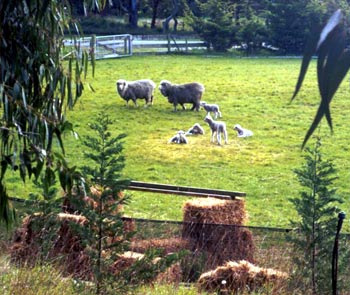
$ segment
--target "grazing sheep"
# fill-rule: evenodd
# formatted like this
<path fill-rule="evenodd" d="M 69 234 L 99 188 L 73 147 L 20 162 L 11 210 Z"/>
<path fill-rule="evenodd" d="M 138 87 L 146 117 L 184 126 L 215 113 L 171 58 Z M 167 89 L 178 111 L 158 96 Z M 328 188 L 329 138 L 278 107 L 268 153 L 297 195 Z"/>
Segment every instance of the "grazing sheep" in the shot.
<path fill-rule="evenodd" d="M 168 102 L 173 104 L 175 112 L 177 109 L 177 105 L 180 104 L 185 111 L 184 103 L 191 103 L 192 105 L 191 110 L 199 111 L 200 105 L 200 101 L 205 89 L 203 85 L 199 83 L 195 82 L 183 84 L 173 84 L 169 81 L 163 79 L 160 83 L 159 89 L 162 95 L 168 98 Z"/>
<path fill-rule="evenodd" d="M 238 134 L 236 135 L 239 137 L 248 137 L 253 135 L 253 132 L 250 130 L 243 128 L 238 124 L 236 124 L 233 129 L 237 131 Z"/>
<path fill-rule="evenodd" d="M 215 116 L 215 120 L 216 118 L 217 120 L 218 114 L 221 119 L 222 115 L 219 109 L 219 106 L 216 104 L 209 104 L 204 101 L 203 100 L 200 104 L 207 112 L 207 114 L 210 114 L 210 112 L 213 112 Z"/>
<path fill-rule="evenodd" d="M 169 143 L 186 144 L 188 143 L 188 141 L 185 135 L 185 132 L 181 130 L 179 131 L 178 131 L 176 135 L 171 138 L 168 142 Z"/>
<path fill-rule="evenodd" d="M 127 81 L 123 79 L 116 80 L 116 87 L 117 91 L 121 97 L 126 101 L 126 106 L 131 99 L 137 107 L 136 99 L 145 99 L 146 104 L 145 105 L 149 104 L 153 104 L 153 94 L 156 84 L 152 80 L 148 79 L 132 81 Z"/>
<path fill-rule="evenodd" d="M 221 145 L 221 134 L 223 134 L 225 142 L 225 144 L 228 144 L 228 139 L 226 125 L 224 122 L 220 121 L 214 121 L 210 115 L 209 113 L 205 118 L 204 121 L 208 123 L 210 127 L 211 131 L 211 142 L 215 142 L 214 137 L 216 134 L 218 144 Z"/>
<path fill-rule="evenodd" d="M 195 123 L 186 133 L 186 135 L 199 135 L 197 134 L 203 135 L 205 133 L 203 128 L 201 127 L 199 123 Z"/>

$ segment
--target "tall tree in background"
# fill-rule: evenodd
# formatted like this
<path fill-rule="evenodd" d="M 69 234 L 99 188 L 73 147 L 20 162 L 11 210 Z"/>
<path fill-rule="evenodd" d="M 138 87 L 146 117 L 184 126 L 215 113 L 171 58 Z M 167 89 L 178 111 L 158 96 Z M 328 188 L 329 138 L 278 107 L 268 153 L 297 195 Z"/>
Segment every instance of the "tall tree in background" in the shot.
<path fill-rule="evenodd" d="M 223 52 L 229 50 L 236 40 L 236 25 L 233 18 L 234 12 L 234 5 L 225 3 L 224 1 L 208 0 L 208 1 L 199 3 L 200 16 L 196 16 L 187 8 L 187 19 L 189 24 L 197 34 L 203 38 L 208 44 L 208 49 L 212 48 L 215 51 L 219 51 Z"/>
<path fill-rule="evenodd" d="M 279 0 L 271 1 L 269 9 L 271 13 L 268 21 L 268 25 L 272 35 L 271 41 L 273 45 L 279 48 L 284 53 L 300 54 L 303 53 L 307 39 L 309 38 L 310 34 L 314 34 L 314 30 L 318 29 L 334 11 L 338 8 L 348 11 L 350 5 L 344 0 L 330 0 L 326 1 L 310 0 L 297 0 L 293 1 Z"/>
<path fill-rule="evenodd" d="M 0 131 L 1 140 L 0 155 L 1 164 L 0 179 L 0 220 L 9 225 L 14 216 L 14 212 L 8 199 L 6 188 L 6 173 L 10 168 L 19 173 L 23 181 L 32 175 L 37 178 L 43 168 L 55 170 L 55 160 L 53 154 L 53 141 L 56 137 L 64 153 L 62 134 L 73 126 L 66 120 L 65 111 L 73 108 L 83 91 L 83 77 L 87 74 L 88 62 L 88 53 L 79 54 L 78 47 L 73 48 L 68 56 L 67 67 L 63 63 L 62 56 L 63 40 L 66 31 L 70 31 L 71 26 L 78 28 L 71 18 L 69 0 L 58 1 L 50 0 L 45 1 L 33 0 L 18 1 L 2 0 L 0 4 L 0 95 L 2 112 Z M 92 9 L 100 8 L 103 1 L 92 0 L 85 2 L 87 8 Z M 67 183 L 62 182 L 63 187 L 67 188 Z M 79 29 L 73 32 L 80 34 Z"/>
<path fill-rule="evenodd" d="M 272 34 L 272 44 L 280 49 L 283 53 L 287 54 L 294 53 L 298 54 L 302 53 L 305 46 L 305 42 L 313 27 L 320 25 L 322 20 L 322 5 L 317 4 L 313 1 L 298 0 L 294 1 L 278 0 L 271 2 L 270 10 L 271 12 L 269 20 L 269 24 Z"/>

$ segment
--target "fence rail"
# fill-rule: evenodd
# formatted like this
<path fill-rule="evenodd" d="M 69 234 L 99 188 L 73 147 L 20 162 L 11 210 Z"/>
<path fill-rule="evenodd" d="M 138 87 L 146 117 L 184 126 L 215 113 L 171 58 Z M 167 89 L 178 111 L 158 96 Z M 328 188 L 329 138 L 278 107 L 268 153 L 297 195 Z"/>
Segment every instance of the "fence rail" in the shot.
<path fill-rule="evenodd" d="M 246 193 L 242 192 L 222 190 L 216 189 L 200 188 L 196 187 L 182 186 L 170 185 L 154 183 L 149 183 L 137 181 L 132 181 L 127 189 L 132 190 L 145 191 L 147 192 L 169 194 L 180 195 L 186 196 L 201 197 L 205 198 L 209 197 L 221 199 L 232 200 L 238 197 L 245 197 Z"/>

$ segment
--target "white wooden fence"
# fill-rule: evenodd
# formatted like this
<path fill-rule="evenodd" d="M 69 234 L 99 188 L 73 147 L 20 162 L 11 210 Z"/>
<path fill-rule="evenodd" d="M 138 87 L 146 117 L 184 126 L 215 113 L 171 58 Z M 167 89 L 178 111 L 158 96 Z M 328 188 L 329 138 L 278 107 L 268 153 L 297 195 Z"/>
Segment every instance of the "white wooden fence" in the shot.
<path fill-rule="evenodd" d="M 125 34 L 121 35 L 98 36 L 95 38 L 94 48 L 95 52 L 95 58 L 98 59 L 114 58 L 121 57 L 130 56 L 134 54 L 156 53 L 167 52 L 166 53 L 184 51 L 186 52 L 195 49 L 206 48 L 206 43 L 197 37 L 189 36 L 156 35 L 146 36 L 142 35 L 133 36 L 129 34 Z M 76 40 L 70 39 L 66 39 L 64 42 L 65 46 L 79 46 L 81 53 L 85 50 L 89 50 L 92 38 L 90 37 L 85 37 Z"/>

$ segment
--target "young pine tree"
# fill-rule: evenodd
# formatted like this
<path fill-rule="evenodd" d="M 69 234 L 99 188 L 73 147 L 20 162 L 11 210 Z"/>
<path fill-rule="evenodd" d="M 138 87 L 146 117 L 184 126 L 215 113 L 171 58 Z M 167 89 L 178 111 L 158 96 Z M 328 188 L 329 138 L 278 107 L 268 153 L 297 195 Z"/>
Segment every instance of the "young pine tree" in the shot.
<path fill-rule="evenodd" d="M 121 213 L 118 209 L 128 199 L 122 192 L 128 185 L 129 181 L 121 179 L 121 172 L 124 167 L 125 158 L 122 154 L 123 147 L 121 140 L 127 135 L 123 134 L 113 137 L 108 130 L 109 126 L 112 122 L 107 115 L 99 114 L 95 123 L 90 124 L 90 128 L 97 136 L 87 136 L 83 142 L 87 149 L 83 155 L 90 161 L 89 165 L 83 167 L 82 170 L 87 186 L 86 190 L 90 202 L 84 202 L 82 213 L 88 220 L 88 224 L 83 233 L 83 239 L 89 252 L 91 258 L 96 284 L 96 294 L 106 293 L 107 285 L 112 274 L 110 270 L 112 265 L 116 258 L 116 254 L 120 253 L 127 242 L 128 237 L 124 235 Z"/>
<path fill-rule="evenodd" d="M 87 184 L 86 191 L 88 196 L 77 207 L 88 220 L 87 226 L 79 229 L 84 245 L 91 259 L 96 286 L 96 294 L 124 294 L 126 290 L 151 281 L 158 274 L 166 269 L 179 260 L 185 253 L 169 255 L 161 258 L 163 253 L 157 249 L 153 249 L 146 253 L 142 258 L 126 269 L 118 270 L 117 276 L 113 270 L 119 255 L 128 249 L 130 240 L 135 232 L 125 232 L 120 207 L 130 198 L 122 192 L 129 184 L 129 180 L 121 179 L 121 172 L 124 167 L 125 158 L 122 154 L 123 146 L 122 140 L 127 135 L 121 134 L 113 138 L 108 129 L 112 122 L 107 115 L 99 114 L 95 123 L 89 125 L 91 129 L 97 136 L 87 136 L 84 145 L 88 148 L 84 155 L 90 161 L 89 165 L 83 167 L 82 171 Z"/>
<path fill-rule="evenodd" d="M 323 160 L 321 152 L 321 142 L 318 138 L 314 148 L 306 148 L 305 163 L 302 168 L 294 170 L 300 183 L 305 189 L 301 192 L 300 196 L 290 200 L 294 206 L 301 220 L 291 222 L 293 227 L 298 228 L 298 232 L 290 239 L 298 255 L 295 256 L 298 277 L 302 278 L 305 291 L 312 290 L 312 294 L 331 294 L 331 282 L 332 254 L 335 232 L 337 225 L 337 217 L 340 210 L 337 205 L 343 203 L 343 198 L 336 194 L 336 189 L 332 187 L 335 177 L 336 170 L 332 162 Z M 341 258 L 339 255 L 339 261 L 341 264 Z M 339 254 L 345 254 L 344 251 Z"/>

